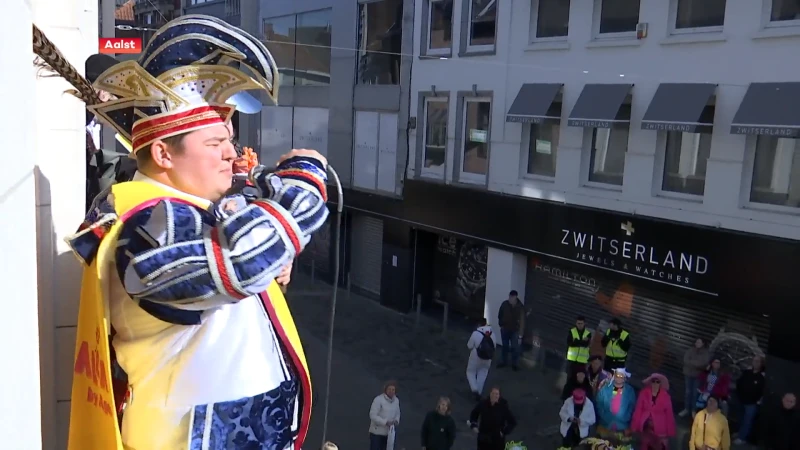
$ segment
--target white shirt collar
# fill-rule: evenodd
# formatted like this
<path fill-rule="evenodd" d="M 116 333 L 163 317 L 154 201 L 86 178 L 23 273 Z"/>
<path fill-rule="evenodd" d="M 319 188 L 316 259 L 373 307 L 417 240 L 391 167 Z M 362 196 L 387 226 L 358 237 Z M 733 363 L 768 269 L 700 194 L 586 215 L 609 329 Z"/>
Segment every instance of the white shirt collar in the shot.
<path fill-rule="evenodd" d="M 206 208 L 211 206 L 213 202 L 181 191 L 177 189 L 157 181 L 137 171 L 133 176 L 132 181 L 138 181 L 148 183 L 161 188 L 168 191 L 175 193 L 188 198 L 195 201 L 200 205 Z"/>

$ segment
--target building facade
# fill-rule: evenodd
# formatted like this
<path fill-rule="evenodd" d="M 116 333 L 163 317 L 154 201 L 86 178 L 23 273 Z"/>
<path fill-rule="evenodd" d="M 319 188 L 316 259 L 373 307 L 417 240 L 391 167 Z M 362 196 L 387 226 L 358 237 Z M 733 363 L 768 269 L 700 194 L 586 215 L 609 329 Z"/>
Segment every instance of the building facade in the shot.
<path fill-rule="evenodd" d="M 736 373 L 755 355 L 767 355 L 773 374 L 772 389 L 780 390 L 800 358 L 791 341 L 797 284 L 791 270 L 800 260 L 800 160 L 798 153 L 800 83 L 792 53 L 800 41 L 800 13 L 791 2 L 764 0 L 741 2 L 678 0 L 573 1 L 415 0 L 407 164 L 401 199 L 391 199 L 353 189 L 346 192 L 346 209 L 382 222 L 382 269 L 381 302 L 409 311 L 417 294 L 430 307 L 440 300 L 466 315 L 496 322 L 497 310 L 512 288 L 519 292 L 529 313 L 525 339 L 540 364 L 561 364 L 565 335 L 578 314 L 584 315 L 598 337 L 617 316 L 635 337 L 629 366 L 636 374 L 660 370 L 680 381 L 683 353 L 699 336 L 727 358 L 726 365 Z M 359 264 L 351 247 L 350 271 Z"/>

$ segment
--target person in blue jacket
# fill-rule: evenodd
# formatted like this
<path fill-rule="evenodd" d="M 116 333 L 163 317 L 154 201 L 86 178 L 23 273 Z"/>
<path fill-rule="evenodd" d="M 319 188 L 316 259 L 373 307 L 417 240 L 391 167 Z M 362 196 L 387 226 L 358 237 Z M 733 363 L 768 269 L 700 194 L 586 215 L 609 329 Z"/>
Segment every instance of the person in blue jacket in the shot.
<path fill-rule="evenodd" d="M 636 401 L 636 394 L 633 388 L 627 381 L 630 375 L 624 368 L 614 369 L 612 381 L 603 385 L 598 391 L 596 398 L 596 405 L 598 421 L 598 434 L 605 439 L 610 439 L 622 444 L 630 441 L 630 427 Z"/>

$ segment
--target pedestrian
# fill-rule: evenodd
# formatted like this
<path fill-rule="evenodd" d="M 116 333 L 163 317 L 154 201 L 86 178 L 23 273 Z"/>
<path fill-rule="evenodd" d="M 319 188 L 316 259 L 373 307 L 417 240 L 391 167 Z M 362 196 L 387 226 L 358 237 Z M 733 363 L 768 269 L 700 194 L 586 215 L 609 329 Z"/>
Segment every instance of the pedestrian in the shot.
<path fill-rule="evenodd" d="M 495 348 L 495 344 L 491 336 L 492 332 L 491 327 L 487 325 L 487 320 L 484 318 L 479 321 L 479 326 L 472 333 L 467 343 L 467 347 L 470 351 L 466 372 L 467 378 L 471 391 L 478 401 L 481 398 L 484 386 L 491 364 L 494 354 Z"/>
<path fill-rule="evenodd" d="M 690 438 L 690 450 L 731 450 L 731 444 L 728 421 L 724 414 L 719 410 L 719 400 L 716 396 L 712 395 L 707 398 L 705 409 L 697 413 L 694 418 Z"/>
<path fill-rule="evenodd" d="M 740 445 L 746 442 L 751 435 L 752 427 L 755 421 L 756 416 L 762 403 L 762 399 L 765 391 L 765 385 L 766 381 L 763 360 L 762 356 L 755 356 L 752 361 L 752 367 L 748 370 L 744 371 L 736 382 L 736 392 L 743 409 L 742 417 L 737 437 L 734 443 Z"/>
<path fill-rule="evenodd" d="M 707 366 L 710 356 L 703 339 L 697 338 L 693 346 L 686 351 L 683 358 L 683 372 L 685 379 L 685 385 L 684 408 L 679 414 L 680 417 L 684 417 L 690 414 L 694 409 L 697 400 L 699 385 L 699 375 Z"/>
<path fill-rule="evenodd" d="M 501 397 L 499 388 L 495 387 L 491 390 L 488 398 L 480 401 L 471 412 L 470 417 L 470 425 L 472 429 L 477 435 L 477 450 L 504 450 L 507 436 L 511 433 L 517 424 L 515 419 L 511 412 L 507 401 Z"/>
<path fill-rule="evenodd" d="M 611 372 L 619 368 L 625 368 L 628 354 L 631 346 L 631 342 L 630 333 L 622 327 L 622 323 L 618 318 L 612 319 L 609 327 L 602 339 L 601 344 L 605 349 L 606 353 L 605 364 L 605 370 Z"/>
<path fill-rule="evenodd" d="M 782 398 L 781 403 L 777 409 L 771 414 L 767 423 L 765 441 L 767 450 L 795 450 L 800 447 L 800 414 L 796 409 L 796 404 L 797 400 L 795 394 L 791 393 L 786 393 Z"/>
<path fill-rule="evenodd" d="M 664 375 L 655 373 L 643 381 L 643 388 L 639 394 L 631 425 L 632 432 L 641 434 L 641 450 L 669 450 L 669 438 L 674 437 L 676 433 L 676 425 L 672 405 L 672 400 L 669 393 L 669 381 Z"/>
<path fill-rule="evenodd" d="M 507 299 L 501 304 L 498 314 L 498 319 L 501 331 L 502 347 L 502 361 L 497 367 L 502 368 L 508 365 L 509 361 L 509 353 L 511 358 L 511 365 L 513 370 L 518 370 L 519 350 L 525 323 L 525 314 L 524 307 L 518 298 L 518 292 L 515 290 L 511 290 Z"/>
<path fill-rule="evenodd" d="M 611 374 L 604 370 L 602 357 L 595 355 L 590 358 L 588 367 L 586 371 L 588 379 L 592 389 L 592 393 L 593 399 L 597 392 L 611 376 Z"/>
<path fill-rule="evenodd" d="M 384 386 L 383 393 L 375 397 L 371 405 L 369 413 L 370 423 L 369 431 L 370 443 L 369 450 L 387 450 L 390 433 L 394 435 L 394 427 L 399 424 L 401 415 L 400 402 L 396 395 L 397 385 L 396 381 L 389 381 Z"/>
<path fill-rule="evenodd" d="M 450 450 L 454 444 L 456 431 L 455 423 L 451 415 L 451 403 L 449 398 L 445 397 L 439 397 L 435 410 L 428 413 L 424 420 L 421 431 L 421 436 L 422 450 Z"/>
<path fill-rule="evenodd" d="M 585 371 L 579 371 L 572 374 L 565 384 L 562 393 L 561 399 L 562 401 L 566 400 L 572 396 L 575 389 L 583 389 L 586 395 L 590 400 L 594 398 L 594 394 L 592 388 Z"/>
<path fill-rule="evenodd" d="M 562 437 L 562 448 L 569 449 L 578 445 L 584 438 L 588 437 L 589 429 L 595 422 L 596 418 L 592 401 L 588 398 L 587 393 L 584 389 L 576 388 L 564 402 L 559 413 L 561 420 L 560 430 Z"/>
<path fill-rule="evenodd" d="M 624 368 L 615 369 L 611 382 L 605 383 L 598 391 L 595 400 L 597 419 L 597 430 L 600 437 L 608 440 L 617 445 L 626 445 L 630 440 L 630 426 L 637 399 L 634 388 L 627 382 L 631 375 Z"/>
<path fill-rule="evenodd" d="M 589 349 L 592 335 L 590 331 L 585 328 L 585 318 L 582 316 L 578 316 L 574 327 L 569 330 L 567 341 L 567 356 L 568 366 L 567 373 L 569 374 L 585 370 L 589 359 Z"/>
<path fill-rule="evenodd" d="M 705 370 L 701 372 L 698 378 L 699 382 L 698 395 L 695 406 L 695 411 L 703 409 L 707 400 L 711 395 L 716 396 L 718 402 L 718 406 L 722 411 L 723 414 L 727 416 L 728 408 L 728 403 L 731 380 L 730 376 L 724 371 L 721 365 L 721 359 L 718 357 L 714 357 Z"/>

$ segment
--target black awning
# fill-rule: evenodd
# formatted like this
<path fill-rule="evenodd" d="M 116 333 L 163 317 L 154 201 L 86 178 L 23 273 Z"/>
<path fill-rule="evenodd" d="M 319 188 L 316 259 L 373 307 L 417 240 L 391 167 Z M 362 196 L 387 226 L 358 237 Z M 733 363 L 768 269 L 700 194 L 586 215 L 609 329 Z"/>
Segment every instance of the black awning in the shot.
<path fill-rule="evenodd" d="M 545 121 L 559 121 L 561 118 L 561 104 L 553 102 L 564 84 L 555 83 L 551 84 L 537 83 L 531 84 L 523 84 L 508 112 L 506 118 L 506 122 L 515 122 L 539 124 Z"/>
<path fill-rule="evenodd" d="M 713 126 L 713 107 L 707 106 L 714 93 L 717 85 L 708 83 L 661 83 L 650 103 L 642 121 L 642 129 L 650 130 L 676 131 L 693 133 L 710 132 Z"/>
<path fill-rule="evenodd" d="M 622 107 L 633 85 L 634 84 L 586 84 L 570 114 L 568 121 L 568 126 L 600 128 L 611 128 L 612 124 L 630 122 L 630 108 Z"/>
<path fill-rule="evenodd" d="M 783 82 L 781 83 L 751 83 L 735 115 L 731 128 L 731 133 L 735 134 L 758 135 L 765 135 L 796 138 L 800 136 L 800 82 Z"/>

